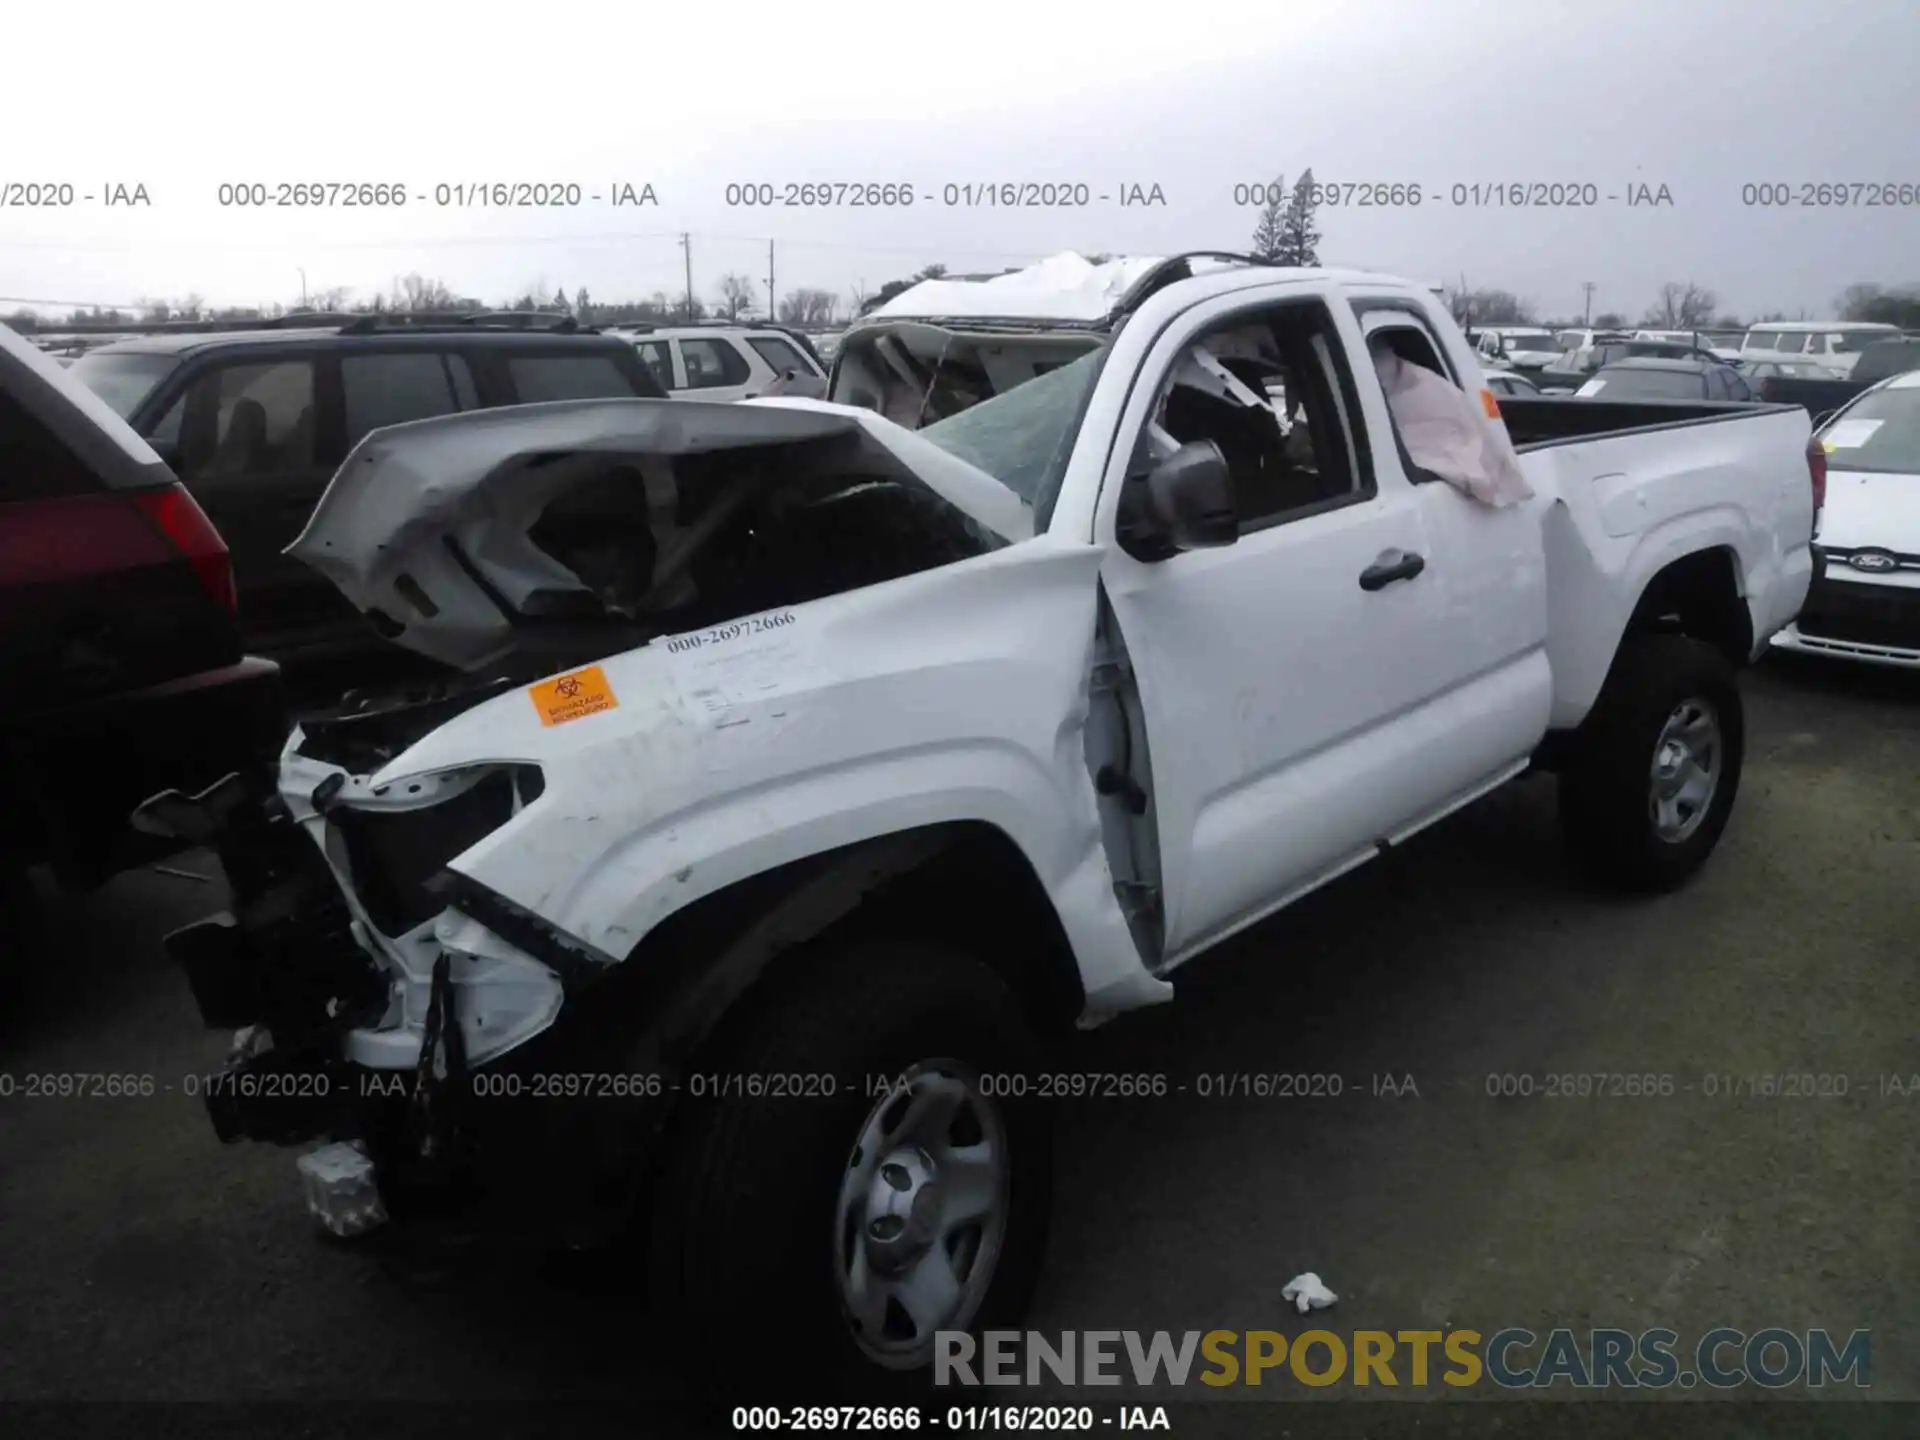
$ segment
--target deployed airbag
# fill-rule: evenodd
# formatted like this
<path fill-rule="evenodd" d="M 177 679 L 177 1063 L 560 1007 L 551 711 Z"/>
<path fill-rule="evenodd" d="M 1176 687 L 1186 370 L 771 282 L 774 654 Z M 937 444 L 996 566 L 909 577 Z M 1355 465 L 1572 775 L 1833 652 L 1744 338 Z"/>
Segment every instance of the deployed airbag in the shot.
<path fill-rule="evenodd" d="M 1375 351 L 1375 365 L 1394 424 L 1413 464 L 1478 501 L 1497 508 L 1519 503 L 1533 496 L 1505 427 L 1482 412 L 1481 403 L 1441 376 L 1384 348 Z"/>

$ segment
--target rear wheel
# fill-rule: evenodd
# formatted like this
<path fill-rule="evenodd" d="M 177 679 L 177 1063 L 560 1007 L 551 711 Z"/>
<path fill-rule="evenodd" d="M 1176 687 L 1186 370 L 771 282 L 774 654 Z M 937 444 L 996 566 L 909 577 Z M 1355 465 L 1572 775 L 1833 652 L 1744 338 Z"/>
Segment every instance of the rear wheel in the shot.
<path fill-rule="evenodd" d="M 877 942 L 823 956 L 763 998 L 704 1071 L 709 1095 L 688 1101 L 655 1212 L 652 1286 L 664 1320 L 682 1335 L 698 1386 L 715 1399 L 742 1395 L 741 1339 L 754 1336 L 751 1375 L 777 1393 L 869 1400 L 917 1393 L 930 1382 L 938 1332 L 1002 1328 L 1018 1320 L 1030 1297 L 1044 1245 L 1051 1184 L 1048 1116 L 1019 1080 L 1032 1072 L 1037 1045 L 1013 996 L 989 968 L 965 956 L 916 944 Z"/>
<path fill-rule="evenodd" d="M 1744 716 L 1736 678 L 1727 658 L 1704 643 L 1676 634 L 1628 638 L 1560 776 L 1560 809 L 1563 832 L 1575 857 L 1600 878 L 1626 888 L 1659 891 L 1680 885 L 1704 863 L 1726 826 L 1739 784 L 1744 750 Z"/>

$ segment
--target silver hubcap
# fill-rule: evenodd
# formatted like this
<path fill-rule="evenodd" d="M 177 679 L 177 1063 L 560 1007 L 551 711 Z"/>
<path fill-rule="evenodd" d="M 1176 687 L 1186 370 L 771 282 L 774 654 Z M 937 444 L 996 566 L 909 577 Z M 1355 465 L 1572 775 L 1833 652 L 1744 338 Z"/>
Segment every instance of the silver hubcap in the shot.
<path fill-rule="evenodd" d="M 1651 770 L 1650 815 L 1657 836 L 1668 843 L 1682 843 L 1696 831 L 1711 807 L 1723 767 L 1723 744 L 1716 710 L 1707 700 L 1697 697 L 1684 700 L 1670 715 L 1655 746 Z"/>
<path fill-rule="evenodd" d="M 913 1368 L 929 1362 L 936 1331 L 966 1329 L 981 1304 L 999 1258 L 1008 1204 L 1009 1146 L 1003 1122 L 994 1104 L 980 1093 L 974 1072 L 952 1060 L 918 1064 L 868 1113 L 841 1182 L 836 1231 L 836 1270 L 843 1306 L 857 1343 L 871 1358 L 891 1368 Z"/>

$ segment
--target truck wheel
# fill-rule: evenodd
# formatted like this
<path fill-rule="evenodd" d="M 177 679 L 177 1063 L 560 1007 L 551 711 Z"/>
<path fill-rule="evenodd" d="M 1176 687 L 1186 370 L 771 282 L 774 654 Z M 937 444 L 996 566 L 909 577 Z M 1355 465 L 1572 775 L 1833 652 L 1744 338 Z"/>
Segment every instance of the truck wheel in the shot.
<path fill-rule="evenodd" d="M 1022 1316 L 1036 1280 L 1047 1228 L 1051 1186 L 1050 1117 L 1019 1079 L 1033 1073 L 1037 1044 L 1016 999 L 992 970 L 969 958 L 919 944 L 876 942 L 850 947 L 780 976 L 713 1059 L 700 1061 L 702 1096 L 682 1077 L 683 1111 L 653 1214 L 651 1280 L 661 1319 L 684 1340 L 690 1377 L 707 1398 L 735 1403 L 745 1394 L 865 1400 L 923 1393 L 931 1382 L 936 1332 L 1007 1328 Z"/>
<path fill-rule="evenodd" d="M 1724 656 L 1704 643 L 1677 635 L 1628 637 L 1562 772 L 1559 789 L 1562 830 L 1575 856 L 1591 871 L 1610 883 L 1641 891 L 1668 891 L 1692 876 L 1713 850 L 1729 818 L 1743 766 L 1744 730 L 1742 703 L 1733 669 Z"/>

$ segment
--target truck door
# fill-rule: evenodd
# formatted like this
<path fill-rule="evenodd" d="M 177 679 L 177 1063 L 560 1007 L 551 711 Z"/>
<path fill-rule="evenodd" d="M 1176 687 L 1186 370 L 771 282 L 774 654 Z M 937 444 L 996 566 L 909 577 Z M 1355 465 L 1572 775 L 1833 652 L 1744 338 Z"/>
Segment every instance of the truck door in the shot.
<path fill-rule="evenodd" d="M 1160 846 L 1165 964 L 1173 964 L 1334 873 L 1362 862 L 1411 819 L 1441 810 L 1510 760 L 1511 738 L 1476 728 L 1456 700 L 1472 664 L 1458 650 L 1429 528 L 1429 501 L 1395 464 L 1379 464 L 1381 412 L 1366 403 L 1352 357 L 1367 353 L 1353 313 L 1290 285 L 1222 297 L 1190 309 L 1157 338 L 1131 391 L 1103 479 L 1093 538 L 1109 547 L 1102 580 L 1133 668 L 1152 751 L 1152 799 Z M 1205 439 L 1221 446 L 1233 478 L 1241 535 L 1235 545 L 1154 559 L 1131 553 L 1118 521 L 1123 490 L 1175 444 Z"/>
<path fill-rule="evenodd" d="M 1446 646 L 1466 710 L 1485 714 L 1523 698 L 1508 718 L 1515 720 L 1551 708 L 1552 677 L 1546 656 L 1548 613 L 1542 513 L 1549 501 L 1541 496 L 1521 505 L 1494 510 L 1414 466 L 1393 426 L 1380 385 L 1369 364 L 1362 374 L 1363 406 L 1371 412 L 1377 465 L 1406 479 L 1416 496 L 1431 549 L 1434 606 L 1445 618 Z M 1425 314 L 1399 296 L 1376 297 L 1358 293 L 1350 301 L 1370 347 L 1382 345 L 1460 385 L 1471 377 L 1460 356 L 1452 356 Z M 1515 736 L 1516 756 L 1537 744 L 1537 734 Z"/>

